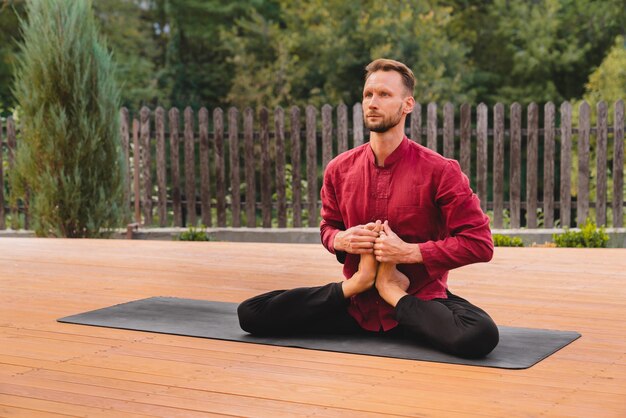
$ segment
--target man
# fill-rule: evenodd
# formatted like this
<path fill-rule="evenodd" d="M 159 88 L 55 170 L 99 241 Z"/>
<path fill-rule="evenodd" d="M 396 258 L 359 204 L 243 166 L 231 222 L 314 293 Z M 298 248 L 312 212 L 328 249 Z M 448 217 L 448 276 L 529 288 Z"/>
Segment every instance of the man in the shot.
<path fill-rule="evenodd" d="M 346 333 L 369 332 L 404 336 L 422 343 L 428 343 L 443 351 L 462 357 L 483 357 L 498 344 L 498 328 L 484 311 L 450 292 L 447 287 L 448 270 L 472 263 L 489 261 L 494 253 L 488 218 L 481 210 L 479 203 L 457 163 L 411 141 L 404 134 L 405 119 L 414 106 L 413 92 L 415 81 L 412 71 L 400 62 L 380 58 L 367 65 L 362 101 L 365 124 L 370 131 L 370 142 L 335 157 L 326 168 L 322 190 L 322 213 L 321 234 L 322 244 L 344 264 L 344 276 L 349 280 L 318 287 L 276 291 L 257 296 L 242 303 L 238 310 L 241 328 L 251 333 L 265 335 L 316 332 Z"/>

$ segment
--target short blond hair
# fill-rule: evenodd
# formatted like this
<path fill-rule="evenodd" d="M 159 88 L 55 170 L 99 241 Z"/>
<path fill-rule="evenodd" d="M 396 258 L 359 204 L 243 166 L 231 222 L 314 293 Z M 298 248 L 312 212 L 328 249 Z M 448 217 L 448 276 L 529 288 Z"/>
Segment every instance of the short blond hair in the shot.
<path fill-rule="evenodd" d="M 365 67 L 366 72 L 365 77 L 365 82 L 374 72 L 381 71 L 394 71 L 399 73 L 402 77 L 404 85 L 410 95 L 412 95 L 415 87 L 415 78 L 411 69 L 404 64 L 396 60 L 380 58 L 373 61 Z"/>

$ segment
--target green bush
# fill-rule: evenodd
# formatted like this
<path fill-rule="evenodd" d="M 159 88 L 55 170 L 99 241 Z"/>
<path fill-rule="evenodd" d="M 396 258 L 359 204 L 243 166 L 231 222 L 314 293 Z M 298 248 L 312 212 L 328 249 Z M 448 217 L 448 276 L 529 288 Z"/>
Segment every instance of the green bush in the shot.
<path fill-rule="evenodd" d="M 176 237 L 176 240 L 181 241 L 210 241 L 209 235 L 204 228 L 204 226 L 197 228 L 191 226 L 187 231 L 183 232 Z"/>
<path fill-rule="evenodd" d="M 499 247 L 523 247 L 524 245 L 521 238 L 516 236 L 512 237 L 505 235 L 497 234 L 492 235 L 494 246 Z"/>
<path fill-rule="evenodd" d="M 579 232 L 566 229 L 565 233 L 561 234 L 554 234 L 553 239 L 557 247 L 595 248 L 606 248 L 609 238 L 603 227 L 597 228 L 596 224 L 589 219 L 588 219 Z"/>
<path fill-rule="evenodd" d="M 121 148 L 118 116 L 120 100 L 111 56 L 99 36 L 90 1 L 47 0 L 27 2 L 27 21 L 20 22 L 24 40 L 20 48 L 15 74 L 14 94 L 22 110 L 21 121 L 22 140 L 18 144 L 15 170 L 10 176 L 13 204 L 20 200 L 32 215 L 33 227 L 38 236 L 82 237 L 98 237 L 107 235 L 122 224 L 125 211 L 123 203 L 124 166 Z"/>

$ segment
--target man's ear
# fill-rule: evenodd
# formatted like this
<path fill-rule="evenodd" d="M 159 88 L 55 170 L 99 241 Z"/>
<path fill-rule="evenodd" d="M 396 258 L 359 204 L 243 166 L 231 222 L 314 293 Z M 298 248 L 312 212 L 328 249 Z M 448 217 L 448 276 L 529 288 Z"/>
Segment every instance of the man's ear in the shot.
<path fill-rule="evenodd" d="M 405 114 L 409 114 L 412 112 L 415 105 L 415 100 L 413 96 L 412 95 L 404 98 L 404 102 L 403 113 Z"/>

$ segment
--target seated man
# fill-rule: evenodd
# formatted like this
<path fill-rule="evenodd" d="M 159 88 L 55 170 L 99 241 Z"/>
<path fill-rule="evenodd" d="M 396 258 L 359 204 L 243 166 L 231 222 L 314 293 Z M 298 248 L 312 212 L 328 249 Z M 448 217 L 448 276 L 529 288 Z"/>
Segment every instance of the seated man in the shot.
<path fill-rule="evenodd" d="M 346 280 L 317 287 L 275 291 L 254 297 L 242 303 L 238 309 L 240 325 L 245 331 L 259 335 L 271 335 L 320 332 L 333 333 L 375 332 L 384 335 L 401 335 L 461 357 L 482 357 L 492 351 L 499 339 L 498 329 L 487 313 L 449 291 L 447 284 L 448 270 L 472 263 L 489 261 L 494 253 L 488 218 L 480 209 L 479 200 L 470 189 L 468 180 L 457 163 L 411 141 L 404 134 L 405 119 L 414 106 L 413 92 L 415 81 L 412 71 L 402 63 L 380 58 L 367 65 L 363 95 L 364 124 L 370 131 L 370 142 L 337 156 L 326 168 L 322 190 L 322 211 L 321 236 L 323 245 L 343 263 Z"/>

